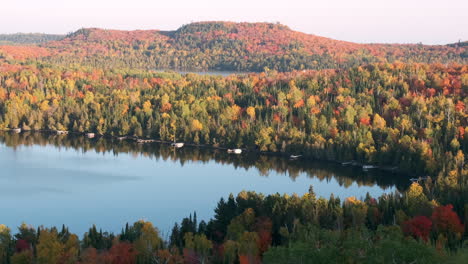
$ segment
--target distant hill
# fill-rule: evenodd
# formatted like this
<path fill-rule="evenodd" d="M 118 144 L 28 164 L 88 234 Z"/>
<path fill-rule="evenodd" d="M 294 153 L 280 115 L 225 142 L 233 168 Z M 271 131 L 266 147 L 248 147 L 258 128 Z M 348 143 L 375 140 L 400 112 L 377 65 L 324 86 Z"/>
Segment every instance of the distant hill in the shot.
<path fill-rule="evenodd" d="M 0 34 L 0 45 L 31 44 L 35 44 L 44 43 L 50 41 L 54 41 L 62 39 L 66 36 L 64 35 L 45 34 L 37 33 L 17 33 L 15 34 Z"/>
<path fill-rule="evenodd" d="M 262 23 L 200 22 L 183 26 L 175 31 L 141 30 L 132 31 L 110 30 L 93 28 L 81 29 L 61 39 L 39 44 L 51 53 L 44 58 L 51 62 L 64 64 L 79 63 L 96 67 L 124 67 L 154 69 L 217 70 L 240 71 L 263 71 L 265 67 L 281 71 L 308 69 L 341 68 L 381 61 L 393 61 L 431 63 L 435 62 L 446 63 L 452 62 L 467 63 L 467 47 L 463 45 L 379 44 L 360 44 L 332 39 L 298 32 L 280 24 Z"/>
<path fill-rule="evenodd" d="M 468 41 L 463 41 L 462 43 L 461 41 L 459 42 L 450 44 L 446 44 L 449 46 L 454 47 L 464 47 L 468 46 Z"/>
<path fill-rule="evenodd" d="M 462 41 L 455 43 L 446 45 L 448 46 L 458 48 L 463 48 L 464 50 L 465 51 L 461 53 L 461 57 L 465 59 L 468 59 L 468 41 L 461 42 Z"/>

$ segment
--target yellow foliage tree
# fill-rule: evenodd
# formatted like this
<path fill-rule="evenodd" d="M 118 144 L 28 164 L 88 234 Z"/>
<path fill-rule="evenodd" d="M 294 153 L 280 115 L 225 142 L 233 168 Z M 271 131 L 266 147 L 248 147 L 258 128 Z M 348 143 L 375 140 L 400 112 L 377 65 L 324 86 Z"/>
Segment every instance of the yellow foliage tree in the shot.
<path fill-rule="evenodd" d="M 386 127 L 386 123 L 385 119 L 380 116 L 379 114 L 375 114 L 373 120 L 373 127 L 376 129 L 384 129 Z"/>
<path fill-rule="evenodd" d="M 191 126 L 191 130 L 195 132 L 197 131 L 201 131 L 203 129 L 203 125 L 199 120 L 195 119 L 192 122 Z"/>
<path fill-rule="evenodd" d="M 225 115 L 229 120 L 233 121 L 238 120 L 239 115 L 241 108 L 238 106 L 234 104 L 233 106 L 227 107 L 225 111 Z"/>
<path fill-rule="evenodd" d="M 249 107 L 248 107 L 246 111 L 249 116 L 251 120 L 255 120 L 256 114 L 255 109 L 256 108 L 251 106 Z"/>
<path fill-rule="evenodd" d="M 431 205 L 428 200 L 428 199 L 423 192 L 423 189 L 421 185 L 417 183 L 412 183 L 410 187 L 406 193 L 407 199 L 408 197 L 409 210 L 412 216 L 423 214 L 425 211 L 430 210 L 431 206 Z"/>
<path fill-rule="evenodd" d="M 162 239 L 160 238 L 158 230 L 149 222 L 142 222 L 141 233 L 140 237 L 134 242 L 135 248 L 138 253 L 138 261 L 142 263 L 149 263 L 152 259 L 157 250 L 161 248 L 162 243 Z"/>
<path fill-rule="evenodd" d="M 144 102 L 143 105 L 143 111 L 148 115 L 150 115 L 152 112 L 152 105 L 150 101 L 148 100 Z"/>
<path fill-rule="evenodd" d="M 37 246 L 37 263 L 42 264 L 58 264 L 63 253 L 64 249 L 64 245 L 60 241 L 58 237 L 56 232 L 45 229 L 41 231 L 39 238 L 39 242 Z"/>
<path fill-rule="evenodd" d="M 49 110 L 50 106 L 49 107 L 49 102 L 48 100 L 44 100 L 40 105 L 40 110 L 43 112 L 45 112 Z"/>

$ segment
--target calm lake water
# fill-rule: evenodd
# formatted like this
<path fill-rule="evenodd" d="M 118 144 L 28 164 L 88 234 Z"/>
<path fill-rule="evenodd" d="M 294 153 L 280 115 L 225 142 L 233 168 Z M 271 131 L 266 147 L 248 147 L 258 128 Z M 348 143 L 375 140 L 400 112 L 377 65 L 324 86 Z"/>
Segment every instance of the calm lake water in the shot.
<path fill-rule="evenodd" d="M 409 181 L 396 175 L 377 172 L 364 172 L 358 168 L 344 167 L 329 163 L 299 160 L 291 161 L 287 159 L 254 154 L 230 155 L 226 151 L 188 147 L 176 150 L 166 145 L 156 144 L 140 145 L 130 141 L 121 142 L 105 138 L 89 139 L 79 136 L 62 136 L 39 133 L 24 133 L 20 134 L 0 133 L 0 212 L 0 223 L 13 228 L 25 222 L 34 226 L 60 226 L 65 223 L 73 233 L 83 234 L 94 224 L 106 231 L 119 232 L 126 222 L 132 223 L 140 219 L 152 221 L 166 236 L 175 222 L 195 211 L 199 219 L 207 220 L 213 216 L 216 205 L 220 198 L 246 190 L 270 194 L 274 193 L 305 194 L 312 184 L 317 195 L 328 198 L 332 194 L 344 198 L 351 196 L 364 197 L 368 191 L 373 197 L 407 188 Z"/>
<path fill-rule="evenodd" d="M 176 73 L 184 75 L 186 74 L 193 73 L 191 74 L 204 75 L 219 76 L 226 77 L 234 74 L 237 75 L 245 75 L 249 73 L 247 72 L 225 71 L 201 71 L 177 70 L 173 70 L 167 69 L 169 70 L 159 69 L 154 70 L 157 72 L 164 73 Z"/>

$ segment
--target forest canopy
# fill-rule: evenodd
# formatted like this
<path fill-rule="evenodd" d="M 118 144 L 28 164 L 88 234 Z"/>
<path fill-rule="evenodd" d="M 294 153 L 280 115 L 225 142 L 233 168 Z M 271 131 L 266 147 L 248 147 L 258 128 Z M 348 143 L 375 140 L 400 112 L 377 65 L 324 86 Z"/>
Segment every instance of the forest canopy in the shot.
<path fill-rule="evenodd" d="M 246 192 L 219 201 L 213 220 L 197 222 L 195 213 L 174 226 L 169 239 L 164 240 L 152 223 L 142 221 L 127 226 L 117 235 L 99 231 L 94 225 L 81 241 L 67 229 L 21 226 L 14 236 L 8 227 L 0 226 L 0 263 L 142 263 L 294 263 L 309 260 L 325 263 L 420 263 L 462 262 L 467 259 L 468 213 L 468 55 L 466 42 L 434 46 L 418 44 L 358 44 L 296 32 L 281 24 L 259 23 L 201 22 L 182 26 L 177 31 L 81 29 L 66 36 L 11 36 L 5 40 L 29 45 L 0 45 L 0 129 L 20 131 L 69 131 L 79 134 L 94 133 L 98 136 L 130 138 L 143 141 L 188 142 L 194 145 L 243 149 L 247 151 L 288 156 L 293 153 L 307 160 L 346 162 L 383 168 L 408 176 L 425 178 L 399 193 L 375 198 L 368 196 L 362 201 L 351 196 L 343 201 L 332 196 L 328 199 L 316 198 L 312 188 L 306 195 L 268 195 Z M 226 76 L 173 72 L 164 70 L 216 70 L 251 72 Z"/>
<path fill-rule="evenodd" d="M 380 62 L 431 63 L 446 63 L 451 62 L 466 63 L 468 55 L 465 43 L 458 43 L 450 45 L 392 44 L 358 44 L 294 31 L 281 24 L 261 23 L 199 22 L 186 25 L 174 31 L 142 30 L 128 31 L 91 28 L 84 28 L 69 34 L 64 38 L 57 36 L 43 36 L 52 41 L 41 43 L 41 47 L 47 50 L 47 53 L 29 54 L 31 58 L 43 57 L 44 60 L 66 66 L 75 63 L 94 67 L 109 68 L 170 69 L 193 70 L 221 70 L 230 71 L 261 72 L 266 68 L 283 72 L 296 70 L 313 69 L 347 68 L 364 64 Z M 18 39 L 29 39 L 24 36 L 19 36 Z"/>

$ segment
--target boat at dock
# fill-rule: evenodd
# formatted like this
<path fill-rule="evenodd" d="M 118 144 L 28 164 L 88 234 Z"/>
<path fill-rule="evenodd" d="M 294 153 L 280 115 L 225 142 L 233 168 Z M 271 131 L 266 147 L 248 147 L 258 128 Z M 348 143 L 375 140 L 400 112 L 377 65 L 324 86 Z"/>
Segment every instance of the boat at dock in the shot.
<path fill-rule="evenodd" d="M 184 143 L 180 142 L 176 142 L 178 143 L 173 143 L 170 145 L 176 148 L 182 148 L 184 145 Z"/>

